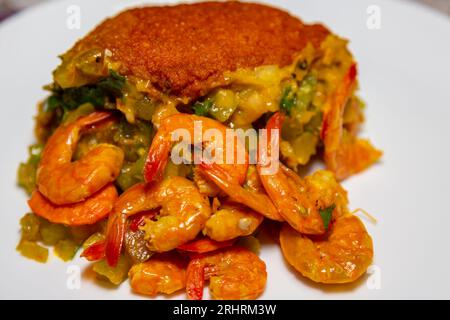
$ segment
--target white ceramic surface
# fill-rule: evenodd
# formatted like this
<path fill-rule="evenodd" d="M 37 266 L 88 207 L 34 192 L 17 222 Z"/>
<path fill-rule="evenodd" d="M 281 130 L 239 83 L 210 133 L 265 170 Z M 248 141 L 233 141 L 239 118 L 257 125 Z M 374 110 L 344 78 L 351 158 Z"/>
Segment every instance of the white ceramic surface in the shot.
<path fill-rule="evenodd" d="M 331 299 L 450 298 L 450 254 L 449 245 L 450 207 L 446 200 L 450 198 L 450 152 L 449 148 L 450 98 L 450 19 L 424 7 L 401 1 L 373 0 L 314 0 L 288 1 L 270 1 L 287 9 L 307 22 L 323 22 L 338 34 L 351 40 L 350 46 L 359 64 L 361 94 L 368 104 L 364 135 L 369 136 L 376 145 L 386 151 L 382 162 L 369 170 L 346 181 L 352 208 L 362 207 L 378 218 L 376 226 L 364 219 L 375 245 L 374 272 L 353 285 L 338 287 L 318 286 L 296 275 L 285 263 L 277 246 L 263 246 L 261 257 L 267 262 L 269 278 L 263 299 Z M 0 180 L 0 298 L 65 299 L 106 299 L 142 298 L 131 293 L 127 282 L 117 290 L 100 286 L 88 277 L 83 277 L 80 290 L 69 290 L 67 284 L 71 270 L 68 266 L 78 266 L 84 271 L 86 263 L 78 259 L 66 265 L 53 256 L 45 266 L 21 257 L 15 250 L 18 239 L 19 219 L 27 210 L 26 195 L 16 185 L 17 164 L 27 158 L 27 146 L 33 141 L 32 132 L 36 102 L 46 96 L 41 87 L 51 81 L 51 72 L 58 63 L 57 55 L 63 52 L 101 20 L 123 8 L 144 1 L 72 0 L 67 1 L 52 1 L 25 11 L 0 25 L 0 109 L 2 113 L 0 124 L 1 157 Z M 67 10 L 70 5 L 78 5 L 81 10 L 81 29 L 73 30 L 66 28 Z M 380 11 L 380 29 L 367 28 L 368 7 L 375 4 Z"/>

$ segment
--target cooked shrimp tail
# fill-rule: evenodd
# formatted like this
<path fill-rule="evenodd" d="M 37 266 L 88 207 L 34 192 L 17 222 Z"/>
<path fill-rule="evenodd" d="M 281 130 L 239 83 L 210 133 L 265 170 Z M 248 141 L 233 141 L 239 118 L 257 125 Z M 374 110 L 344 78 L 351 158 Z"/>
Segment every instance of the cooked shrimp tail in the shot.
<path fill-rule="evenodd" d="M 188 280 L 186 286 L 186 293 L 189 300 L 202 300 L 203 296 L 204 287 L 205 279 L 205 271 L 204 273 L 205 268 L 199 256 L 195 257 L 197 258 L 192 259 L 188 265 L 187 270 L 186 276 Z"/>
<path fill-rule="evenodd" d="M 171 145 L 170 141 L 168 141 L 166 137 L 156 136 L 152 143 L 152 152 L 149 153 L 144 166 L 144 178 L 147 183 L 160 180 L 163 178 L 163 173 L 168 161 L 168 154 L 170 153 Z"/>
<path fill-rule="evenodd" d="M 89 261 L 97 261 L 102 259 L 105 258 L 105 243 L 104 241 L 100 241 L 93 244 L 88 247 L 84 250 L 80 256 L 80 257 L 84 258 Z"/>
<path fill-rule="evenodd" d="M 123 214 L 112 214 L 108 221 L 107 231 L 107 235 L 105 249 L 105 254 L 107 262 L 111 266 L 116 266 L 120 257 L 124 240 L 126 219 Z"/>
<path fill-rule="evenodd" d="M 353 174 L 362 171 L 377 161 L 382 156 L 382 152 L 373 147 L 369 140 L 360 139 L 348 132 L 344 132 L 343 115 L 347 102 L 352 95 L 356 85 L 356 81 L 357 69 L 355 63 L 350 68 L 336 91 L 330 98 L 325 109 L 321 135 L 325 147 L 324 158 L 328 169 L 334 172 L 339 180 L 344 179 Z"/>

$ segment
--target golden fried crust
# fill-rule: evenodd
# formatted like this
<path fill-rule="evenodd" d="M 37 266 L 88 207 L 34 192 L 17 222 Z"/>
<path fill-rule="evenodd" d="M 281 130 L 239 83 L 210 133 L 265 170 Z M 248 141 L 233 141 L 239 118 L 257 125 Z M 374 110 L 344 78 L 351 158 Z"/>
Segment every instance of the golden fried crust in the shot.
<path fill-rule="evenodd" d="M 129 10 L 105 21 L 92 32 L 76 44 L 71 53 L 79 52 L 91 48 L 109 49 L 113 54 L 112 59 L 121 63 L 122 73 L 151 81 L 154 87 L 166 93 L 181 97 L 196 98 L 206 93 L 213 84 L 220 83 L 225 71 L 233 71 L 239 68 L 248 68 L 272 64 L 282 66 L 292 63 L 294 56 L 298 53 L 310 42 L 317 47 L 330 32 L 321 25 L 305 25 L 299 20 L 283 11 L 262 5 L 233 2 L 210 2 L 185 5 L 137 8 Z"/>

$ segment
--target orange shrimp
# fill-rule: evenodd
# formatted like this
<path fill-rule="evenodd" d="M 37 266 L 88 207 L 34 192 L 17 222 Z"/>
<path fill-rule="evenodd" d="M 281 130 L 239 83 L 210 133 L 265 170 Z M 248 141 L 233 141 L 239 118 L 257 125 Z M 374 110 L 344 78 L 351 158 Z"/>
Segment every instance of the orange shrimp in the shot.
<path fill-rule="evenodd" d="M 164 252 L 169 251 L 195 238 L 203 228 L 211 213 L 211 209 L 207 197 L 201 194 L 191 181 L 181 177 L 171 177 L 157 183 L 147 184 L 141 183 L 132 187 L 122 194 L 116 203 L 108 222 L 106 242 L 106 255 L 108 263 L 112 266 L 116 266 L 122 247 L 125 233 L 126 219 L 141 212 L 160 208 L 159 215 L 154 219 L 146 219 L 145 224 L 139 228 L 145 232 L 145 237 L 149 250 L 156 252 Z"/>
<path fill-rule="evenodd" d="M 75 121 L 69 124 L 60 126 L 49 139 L 43 151 L 42 156 L 37 172 L 37 184 L 39 192 L 54 204 L 59 205 L 65 205 L 77 203 L 85 200 L 115 180 L 118 176 L 122 167 L 124 156 L 123 151 L 118 147 L 108 144 L 100 144 L 88 152 L 82 159 L 72 162 L 73 155 L 82 132 L 90 127 L 110 118 L 112 114 L 108 112 L 94 112 Z"/>
<path fill-rule="evenodd" d="M 151 145 L 144 169 L 144 175 L 146 182 L 150 182 L 161 179 L 166 165 L 168 161 L 169 154 L 175 141 L 172 138 L 172 134 L 177 130 L 183 129 L 188 131 L 191 138 L 195 139 L 195 129 L 197 125 L 201 125 L 201 137 L 202 141 L 193 141 L 193 143 L 203 143 L 208 144 L 211 149 L 215 151 L 217 157 L 221 158 L 223 163 L 217 164 L 223 169 L 228 172 L 233 181 L 241 185 L 245 179 L 248 165 L 248 155 L 245 149 L 245 145 L 237 138 L 235 138 L 234 145 L 234 163 L 226 163 L 230 161 L 226 157 L 226 149 L 227 127 L 215 120 L 209 118 L 186 114 L 176 114 L 163 119 Z M 209 140 L 205 138 L 205 132 L 211 129 L 218 130 L 222 136 L 222 141 L 214 141 L 212 136 Z M 239 160 L 243 160 L 242 164 L 238 163 Z M 243 159 L 238 158 L 244 155 Z"/>
<path fill-rule="evenodd" d="M 184 289 L 186 285 L 186 269 L 187 263 L 184 258 L 173 252 L 168 253 L 159 254 L 142 263 L 134 265 L 129 272 L 130 283 L 133 290 L 137 293 L 154 297 L 159 293 L 168 295 Z"/>
<path fill-rule="evenodd" d="M 369 140 L 358 139 L 350 132 L 344 129 L 343 118 L 344 111 L 348 100 L 351 96 L 356 86 L 356 78 L 357 70 L 355 64 L 350 67 L 348 72 L 334 94 L 330 96 L 325 107 L 321 136 L 325 146 L 324 159 L 329 170 L 333 171 L 339 180 L 344 179 L 351 175 L 364 170 L 377 161 L 382 156 L 382 152 L 373 147 Z"/>
<path fill-rule="evenodd" d="M 80 257 L 84 258 L 89 261 L 97 261 L 101 260 L 105 258 L 105 243 L 104 241 L 101 241 L 94 243 L 88 247 L 81 253 Z"/>
<path fill-rule="evenodd" d="M 348 214 L 337 219 L 328 233 L 322 236 L 309 237 L 301 234 L 286 224 L 282 229 L 280 235 L 280 243 L 283 254 L 288 263 L 304 276 L 315 282 L 324 283 L 344 283 L 353 282 L 366 272 L 372 261 L 373 255 L 373 249 L 372 240 L 361 221 L 355 216 Z"/>
<path fill-rule="evenodd" d="M 271 163 L 257 165 L 258 170 L 261 181 L 267 193 L 277 208 L 281 216 L 296 230 L 305 234 L 323 234 L 326 230 L 320 211 L 332 205 L 336 205 L 336 200 L 346 204 L 346 192 L 339 185 L 335 180 L 332 174 L 323 174 L 317 178 L 323 178 L 322 184 L 324 184 L 335 192 L 335 197 L 331 196 L 323 200 L 323 187 L 319 190 L 316 184 L 310 183 L 310 180 L 300 178 L 295 172 L 280 164 L 279 169 L 276 173 L 271 174 L 263 173 L 262 169 Z M 284 117 L 279 111 L 271 117 L 267 123 L 268 135 L 274 130 L 280 130 Z M 269 144 L 265 151 L 267 159 L 271 159 L 271 148 Z M 338 215 L 338 210 L 333 210 L 334 216 Z M 339 212 L 344 210 L 339 206 Z M 343 197 L 345 200 L 339 200 Z"/>
<path fill-rule="evenodd" d="M 232 247 L 221 250 L 199 255 L 190 261 L 187 270 L 187 281 L 186 288 L 188 298 L 192 300 L 201 300 L 203 296 L 204 281 L 209 279 L 210 285 L 210 291 L 213 298 L 219 300 L 230 300 L 255 299 L 263 293 L 267 279 L 266 265 L 259 257 L 249 250 L 239 247 Z"/>
<path fill-rule="evenodd" d="M 108 184 L 108 185 L 84 201 L 77 203 L 65 205 L 55 205 L 47 199 L 37 190 L 34 191 L 31 198 L 28 202 L 30 208 L 35 214 L 44 218 L 51 222 L 73 226 L 77 226 L 93 224 L 108 216 L 108 214 L 112 211 L 114 204 L 118 197 L 116 189 L 113 184 Z"/>

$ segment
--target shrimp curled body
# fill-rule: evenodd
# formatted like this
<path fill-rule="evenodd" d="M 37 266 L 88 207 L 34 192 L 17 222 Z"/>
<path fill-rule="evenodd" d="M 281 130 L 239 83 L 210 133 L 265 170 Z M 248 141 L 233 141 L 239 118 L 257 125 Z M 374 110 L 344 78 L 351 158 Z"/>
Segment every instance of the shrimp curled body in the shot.
<path fill-rule="evenodd" d="M 365 273 L 372 261 L 373 255 L 373 249 L 372 240 L 361 221 L 357 217 L 348 214 L 339 218 L 333 223 L 331 231 L 326 235 L 316 238 L 310 238 L 297 232 L 287 224 L 282 229 L 280 235 L 280 243 L 283 254 L 288 263 L 304 276 L 315 282 L 332 284 L 353 282 Z"/>
<path fill-rule="evenodd" d="M 161 179 L 165 167 L 168 161 L 170 151 L 175 142 L 172 135 L 179 130 L 183 130 L 189 134 L 192 144 L 200 143 L 205 144 L 213 151 L 219 166 L 230 174 L 234 182 L 241 184 L 245 181 L 248 165 L 248 155 L 241 140 L 235 137 L 232 152 L 233 159 L 226 158 L 232 153 L 226 150 L 227 142 L 227 127 L 218 121 L 209 118 L 186 114 L 178 114 L 167 117 L 163 120 L 152 142 L 148 155 L 144 171 L 144 175 L 146 182 L 150 182 Z M 216 136 L 212 135 L 208 137 L 207 132 L 213 130 L 221 136 Z M 200 141 L 195 141 L 200 133 Z"/>
<path fill-rule="evenodd" d="M 110 117 L 112 113 L 104 112 L 94 112 L 71 123 L 58 128 L 50 138 L 44 149 L 37 173 L 37 183 L 39 192 L 54 204 L 59 205 L 64 205 L 77 203 L 85 200 L 113 181 L 117 178 L 121 170 L 124 158 L 124 152 L 119 148 L 109 144 L 100 144 L 88 152 L 84 157 L 77 161 L 72 162 L 73 155 L 82 132 L 92 126 Z"/>
<path fill-rule="evenodd" d="M 156 252 L 164 252 L 169 251 L 195 238 L 204 227 L 211 213 L 211 209 L 208 199 L 198 191 L 197 187 L 191 181 L 181 177 L 172 177 L 157 183 L 146 184 L 142 183 L 135 185 L 122 194 L 116 203 L 108 222 L 106 244 L 106 257 L 110 265 L 115 265 L 120 254 L 125 235 L 126 219 L 135 214 L 160 208 L 159 213 L 154 219 L 146 219 L 144 225 L 139 228 L 145 231 L 145 239 L 150 250 Z"/>
<path fill-rule="evenodd" d="M 264 290 L 266 284 L 267 276 L 265 263 L 250 250 L 239 247 L 232 247 L 221 250 L 212 252 L 198 256 L 189 262 L 187 273 L 187 282 L 186 286 L 188 298 L 198 300 L 202 299 L 203 293 L 204 281 L 209 279 L 210 285 L 210 291 L 213 298 L 219 300 L 255 299 L 261 295 Z"/>
<path fill-rule="evenodd" d="M 346 210 L 347 198 L 345 190 L 339 185 L 331 172 L 323 171 L 319 171 L 311 177 L 304 179 L 290 169 L 281 164 L 276 173 L 264 174 L 261 170 L 265 167 L 261 164 L 257 167 L 260 174 L 260 178 L 265 190 L 277 208 L 281 216 L 297 231 L 306 234 L 320 235 L 325 233 L 325 227 L 321 216 L 320 211 L 334 204 L 338 207 L 337 210 L 333 210 L 334 216 L 339 215 L 344 210 Z M 275 113 L 268 122 L 267 128 L 270 133 L 273 130 L 280 130 L 284 117 L 281 113 Z M 272 151 L 268 145 L 266 152 L 269 160 Z M 326 190 L 331 190 L 331 192 L 325 196 Z"/>

